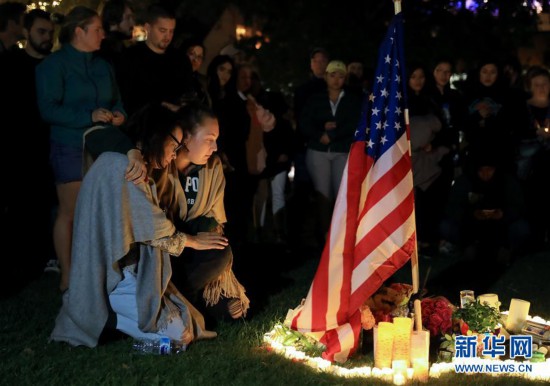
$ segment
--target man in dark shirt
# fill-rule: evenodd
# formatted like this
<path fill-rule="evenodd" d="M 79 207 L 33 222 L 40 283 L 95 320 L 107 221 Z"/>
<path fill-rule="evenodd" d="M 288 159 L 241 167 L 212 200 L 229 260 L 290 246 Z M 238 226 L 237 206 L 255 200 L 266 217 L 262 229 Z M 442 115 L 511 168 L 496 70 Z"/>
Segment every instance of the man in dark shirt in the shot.
<path fill-rule="evenodd" d="M 44 58 L 50 54 L 53 47 L 54 24 L 50 19 L 50 14 L 39 9 L 35 9 L 26 14 L 24 20 L 24 33 L 26 44 L 24 49 L 14 53 L 7 58 L 8 76 L 6 80 L 9 85 L 10 99 L 7 103 L 10 115 L 14 116 L 18 127 L 27 130 L 27 134 L 33 137 L 29 151 L 33 152 L 32 165 L 40 164 L 48 166 L 49 152 L 49 127 L 42 121 L 37 104 L 35 76 L 35 68 Z"/>
<path fill-rule="evenodd" d="M 294 195 L 293 202 L 289 203 L 290 207 L 295 206 L 299 208 L 309 207 L 309 211 L 315 210 L 312 206 L 308 207 L 313 193 L 313 186 L 305 164 L 306 144 L 306 140 L 302 133 L 302 129 L 299 122 L 304 107 L 308 99 L 313 95 L 327 91 L 327 85 L 324 77 L 329 60 L 329 54 L 324 48 L 315 48 L 310 55 L 310 61 L 311 77 L 306 81 L 297 87 L 294 92 L 293 111 L 296 127 L 293 146 L 294 160 Z M 301 228 L 295 232 L 304 244 L 317 244 L 322 245 L 324 241 L 315 241 L 313 236 L 315 225 L 314 221 L 308 221 L 314 216 L 306 216 L 306 220 L 301 222 Z"/>
<path fill-rule="evenodd" d="M 23 18 L 27 7 L 21 3 L 8 1 L 4 3 L 0 4 L 0 56 L 17 48 L 16 42 L 24 38 L 23 33 Z"/>
<path fill-rule="evenodd" d="M 101 43 L 100 55 L 110 62 L 117 72 L 124 50 L 131 40 L 134 26 L 135 25 L 134 12 L 130 4 L 127 0 L 109 0 L 105 5 L 101 14 L 103 26 L 105 33 L 105 37 Z"/>
<path fill-rule="evenodd" d="M 29 234 L 12 224 L 23 223 L 31 226 L 33 236 L 32 241 L 37 246 L 33 248 L 20 248 L 17 259 L 6 259 L 12 266 L 11 272 L 17 277 L 29 279 L 38 277 L 47 259 L 54 257 L 52 230 L 52 213 L 56 200 L 54 180 L 49 161 L 50 146 L 49 133 L 49 126 L 42 121 L 38 110 L 35 81 L 35 67 L 50 53 L 53 46 L 54 25 L 50 18 L 50 14 L 37 8 L 24 16 L 23 33 L 26 40 L 25 48 L 9 54 L 5 58 L 3 75 L 6 86 L 2 95 L 5 100 L 0 107 L 6 120 L 3 135 L 6 146 L 15 146 L 24 140 L 26 152 L 24 156 L 16 159 L 16 165 L 3 154 L 4 164 L 10 166 L 5 169 L 6 187 L 3 191 L 2 205 L 4 209 L 2 220 L 4 229 L 8 229 L 7 236 L 10 243 L 21 246 L 30 243 Z M 20 282 L 24 284 L 24 280 L 16 280 L 12 282 Z M 37 247 L 42 253 L 37 254 Z"/>
<path fill-rule="evenodd" d="M 306 102 L 309 97 L 314 94 L 326 91 L 327 86 L 324 78 L 327 65 L 329 61 L 329 56 L 327 51 L 322 48 L 315 48 L 310 55 L 310 67 L 312 75 L 308 80 L 296 88 L 294 94 L 294 111 L 295 119 L 299 121 L 301 113 Z"/>
<path fill-rule="evenodd" d="M 170 45 L 172 40 L 176 24 L 176 20 L 174 14 L 159 5 L 153 5 L 148 9 L 145 27 L 147 34 L 147 41 L 138 43 L 126 50 L 124 54 L 123 63 L 119 74 L 121 94 L 126 111 L 130 115 L 149 103 L 162 103 L 167 107 L 175 109 L 180 105 L 181 97 L 192 90 L 192 72 L 191 65 L 187 57 L 173 49 Z"/>

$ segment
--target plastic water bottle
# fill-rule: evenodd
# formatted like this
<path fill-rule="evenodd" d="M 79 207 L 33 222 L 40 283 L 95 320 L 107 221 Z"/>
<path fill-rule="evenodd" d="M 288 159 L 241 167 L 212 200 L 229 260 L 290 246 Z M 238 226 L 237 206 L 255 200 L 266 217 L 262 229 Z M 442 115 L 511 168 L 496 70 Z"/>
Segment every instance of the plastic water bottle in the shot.
<path fill-rule="evenodd" d="M 172 340 L 165 336 L 155 339 L 146 339 L 148 338 L 136 339 L 133 343 L 133 349 L 137 352 L 144 354 L 152 354 L 161 355 L 178 354 L 186 351 L 187 346 L 188 345 L 180 341 Z"/>

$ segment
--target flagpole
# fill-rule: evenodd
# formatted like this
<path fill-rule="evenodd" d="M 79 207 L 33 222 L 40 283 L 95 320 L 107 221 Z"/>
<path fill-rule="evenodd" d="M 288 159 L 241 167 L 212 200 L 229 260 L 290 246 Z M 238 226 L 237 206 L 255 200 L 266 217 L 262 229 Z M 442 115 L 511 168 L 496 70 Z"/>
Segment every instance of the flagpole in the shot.
<path fill-rule="evenodd" d="M 418 248 L 417 239 L 415 236 L 415 246 L 414 251 L 411 257 L 412 281 L 413 290 L 413 294 L 417 294 L 419 290 L 419 278 L 418 255 Z M 401 0 L 394 0 L 394 13 L 395 15 L 399 14 L 402 10 L 401 5 Z M 409 127 L 408 112 L 408 108 L 405 111 L 405 123 L 407 127 Z M 409 153 L 410 151 L 410 140 L 409 142 Z"/>

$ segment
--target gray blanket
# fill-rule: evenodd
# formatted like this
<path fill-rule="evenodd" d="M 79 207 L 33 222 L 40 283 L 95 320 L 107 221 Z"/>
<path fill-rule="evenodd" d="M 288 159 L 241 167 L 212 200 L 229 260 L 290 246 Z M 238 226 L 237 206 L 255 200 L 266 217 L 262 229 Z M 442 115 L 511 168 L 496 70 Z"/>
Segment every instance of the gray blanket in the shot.
<path fill-rule="evenodd" d="M 108 296 L 123 277 L 117 262 L 126 255 L 133 243 L 138 243 L 140 252 L 137 281 L 138 324 L 140 329 L 146 332 L 156 332 L 169 317 L 168 302 L 177 305 L 185 322 L 192 326 L 196 337 L 200 337 L 204 329 L 204 321 L 201 315 L 184 299 L 170 282 L 171 272 L 170 258 L 167 252 L 143 243 L 172 235 L 176 230 L 159 206 L 154 181 L 138 185 L 125 181 L 124 174 L 128 161 L 125 155 L 107 152 L 101 155 L 92 166 L 84 178 L 77 202 L 73 234 L 72 258 L 69 287 L 50 339 L 56 341 L 63 341 L 71 344 L 95 347 L 108 318 Z"/>

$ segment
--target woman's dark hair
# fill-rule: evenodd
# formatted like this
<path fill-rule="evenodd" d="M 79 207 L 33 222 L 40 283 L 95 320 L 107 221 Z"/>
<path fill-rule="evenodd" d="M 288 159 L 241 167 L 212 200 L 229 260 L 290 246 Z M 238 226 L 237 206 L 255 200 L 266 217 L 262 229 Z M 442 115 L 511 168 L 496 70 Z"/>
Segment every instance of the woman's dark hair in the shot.
<path fill-rule="evenodd" d="M 408 94 L 407 95 L 409 112 L 411 116 L 420 115 L 424 115 L 432 113 L 437 114 L 439 110 L 428 94 L 428 90 L 430 89 L 431 81 L 426 68 L 421 62 L 413 62 L 407 66 L 406 77 Z M 425 82 L 424 86 L 418 95 L 414 92 L 412 90 L 409 85 L 409 81 L 413 73 L 419 69 L 423 71 L 425 78 Z"/>
<path fill-rule="evenodd" d="M 431 65 L 432 72 L 434 71 L 437 66 L 443 63 L 447 63 L 450 65 L 451 69 L 451 72 L 454 68 L 454 60 L 451 58 L 447 56 L 437 56 L 432 62 L 432 67 Z"/>
<path fill-rule="evenodd" d="M 63 19 L 63 24 L 60 31 L 59 36 L 59 42 L 62 44 L 70 43 L 74 37 L 76 28 L 79 27 L 83 29 L 91 24 L 93 17 L 99 17 L 96 11 L 84 6 L 76 6 L 69 11 L 69 12 Z"/>
<path fill-rule="evenodd" d="M 178 47 L 183 53 L 187 54 L 187 53 L 191 47 L 199 46 L 203 49 L 203 53 L 206 54 L 206 48 L 202 40 L 199 39 L 195 37 L 191 37 L 193 38 L 188 38 L 182 41 L 178 46 Z"/>
<path fill-rule="evenodd" d="M 205 118 L 209 118 L 216 119 L 216 116 L 212 109 L 209 107 L 196 101 L 191 101 L 180 108 L 178 112 L 180 125 L 183 131 L 184 138 L 188 135 L 192 135 L 196 134 L 198 128 L 203 122 Z"/>
<path fill-rule="evenodd" d="M 125 9 L 128 8 L 134 12 L 132 5 L 129 1 L 125 0 L 108 0 L 105 4 L 102 10 L 101 15 L 104 30 L 107 32 L 109 31 L 111 26 L 115 26 L 119 24 L 123 21 L 123 17 Z"/>
<path fill-rule="evenodd" d="M 426 66 L 423 63 L 417 62 L 412 61 L 411 63 L 406 66 L 407 85 L 411 77 L 414 72 L 419 69 L 422 70 L 425 76 L 427 83 L 428 79 L 429 73 Z"/>
<path fill-rule="evenodd" d="M 218 99 L 223 97 L 223 90 L 221 89 L 220 82 L 219 78 L 217 74 L 217 68 L 221 65 L 225 63 L 231 64 L 232 68 L 232 72 L 231 79 L 235 79 L 235 71 L 236 69 L 234 60 L 230 56 L 226 55 L 216 55 L 209 64 L 207 69 L 208 87 L 208 92 L 212 99 Z"/>
<path fill-rule="evenodd" d="M 166 140 L 176 127 L 182 127 L 179 113 L 174 112 L 158 104 L 149 104 L 137 111 L 129 120 L 125 130 L 134 143 L 139 144 L 144 158 L 150 165 L 152 161 L 160 165 L 164 157 L 164 145 Z"/>

